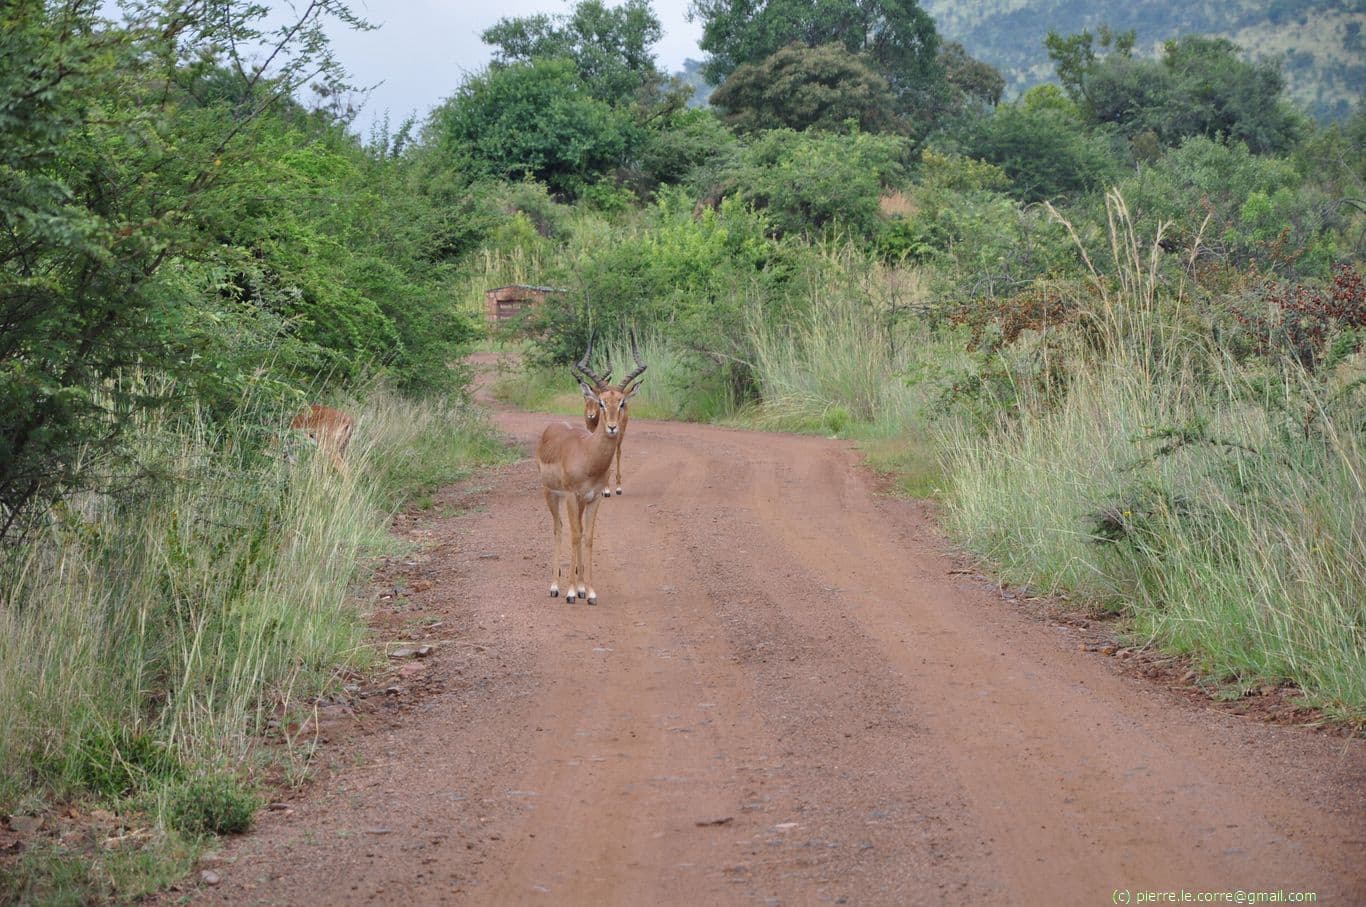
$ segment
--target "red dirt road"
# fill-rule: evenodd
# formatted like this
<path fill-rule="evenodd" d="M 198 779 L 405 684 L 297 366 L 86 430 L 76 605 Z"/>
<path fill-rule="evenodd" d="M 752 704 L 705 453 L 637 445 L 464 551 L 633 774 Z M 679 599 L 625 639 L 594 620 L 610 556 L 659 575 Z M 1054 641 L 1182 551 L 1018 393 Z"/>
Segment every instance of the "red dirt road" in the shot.
<path fill-rule="evenodd" d="M 431 513 L 406 519 L 401 529 L 421 544 L 379 622 L 394 639 L 404 630 L 437 646 L 422 672 L 356 718 L 327 724 L 323 778 L 288 811 L 263 812 L 257 831 L 230 845 L 213 867 L 223 882 L 192 892 L 195 902 L 242 904 L 896 904 L 1111 904 L 1117 890 L 1316 892 L 1320 904 L 1366 904 L 1366 742 L 1239 718 L 1120 671 L 1117 659 L 1078 649 L 1083 632 L 1025 616 L 959 565 L 920 505 L 879 497 L 847 443 L 633 420 L 624 446 L 625 496 L 603 502 L 598 524 L 596 608 L 546 596 L 551 534 L 533 461 L 525 460 L 482 479 L 483 487 L 447 491 Z M 553 416 L 502 411 L 498 424 L 527 445 Z"/>

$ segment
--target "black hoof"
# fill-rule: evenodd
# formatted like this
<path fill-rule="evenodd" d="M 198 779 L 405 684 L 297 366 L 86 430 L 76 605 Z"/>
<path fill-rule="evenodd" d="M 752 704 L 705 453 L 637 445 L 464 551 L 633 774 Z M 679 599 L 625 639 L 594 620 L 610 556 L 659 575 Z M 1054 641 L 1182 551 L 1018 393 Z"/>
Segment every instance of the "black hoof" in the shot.
<path fill-rule="evenodd" d="M 604 498 L 608 498 L 612 496 L 611 491 L 604 489 L 602 495 Z"/>
<path fill-rule="evenodd" d="M 576 602 L 576 596 L 572 594 L 568 594 L 566 597 L 566 602 L 572 604 Z"/>
<path fill-rule="evenodd" d="M 552 589 L 549 593 L 550 597 L 558 597 L 559 593 L 558 589 Z"/>
<path fill-rule="evenodd" d="M 589 596 L 586 601 L 588 605 L 596 605 L 597 601 L 596 596 Z"/>

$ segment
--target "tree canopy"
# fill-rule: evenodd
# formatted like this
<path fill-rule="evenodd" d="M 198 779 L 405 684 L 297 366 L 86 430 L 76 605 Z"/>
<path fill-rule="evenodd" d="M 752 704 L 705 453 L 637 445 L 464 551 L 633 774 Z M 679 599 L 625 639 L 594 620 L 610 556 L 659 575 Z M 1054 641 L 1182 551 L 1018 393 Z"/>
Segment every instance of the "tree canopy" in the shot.
<path fill-rule="evenodd" d="M 627 0 L 620 7 L 610 8 L 601 0 L 580 0 L 569 13 L 558 15 L 539 14 L 522 17 L 505 18 L 483 32 L 482 40 L 493 48 L 495 67 L 560 57 L 572 60 L 580 77 L 585 80 L 596 98 L 613 103 L 630 99 L 643 88 L 655 87 L 665 80 L 656 66 L 652 48 L 662 37 L 661 25 L 648 0 Z"/>
<path fill-rule="evenodd" d="M 1119 174 L 1118 162 L 1111 153 L 1103 137 L 1089 134 L 1082 122 L 1065 110 L 1019 103 L 999 106 L 993 115 L 977 119 L 965 131 L 963 150 L 972 156 L 998 166 L 1011 180 L 1008 192 L 1024 201 L 1055 200 L 1063 196 L 1075 197 L 1099 187 Z"/>
<path fill-rule="evenodd" d="M 628 113 L 596 97 L 571 60 L 560 58 L 539 59 L 499 66 L 466 81 L 457 93 L 434 111 L 429 124 L 430 137 L 446 149 L 449 161 L 467 160 L 490 175 L 515 180 L 529 176 L 542 181 L 557 192 L 575 197 L 583 187 L 623 161 L 628 150 L 638 142 L 636 129 Z"/>
<path fill-rule="evenodd" d="M 932 18 L 913 0 L 751 0 L 694 0 L 690 14 L 704 23 L 700 47 L 711 55 L 703 68 L 708 79 L 718 85 L 744 64 L 757 64 L 794 42 L 813 48 L 836 43 L 852 54 L 862 55 L 887 82 L 903 106 L 912 102 L 916 94 L 940 80 L 937 62 L 939 38 Z"/>
<path fill-rule="evenodd" d="M 866 131 L 881 131 L 890 127 L 894 118 L 894 99 L 888 82 L 873 69 L 862 55 L 849 54 L 840 44 L 828 44 L 813 48 L 795 42 L 756 64 L 744 63 L 711 96 L 711 103 L 725 112 L 726 122 L 742 132 L 787 127 L 799 130 L 807 128 L 840 129 L 850 120 Z"/>
<path fill-rule="evenodd" d="M 1165 146 L 1175 146 L 1188 137 L 1199 136 L 1245 142 L 1255 153 L 1282 152 L 1294 144 L 1302 134 L 1305 122 L 1284 102 L 1284 78 L 1273 63 L 1243 61 L 1238 46 L 1225 39 L 1191 35 L 1167 42 L 1160 61 L 1133 57 L 1133 33 L 1117 34 L 1102 30 L 1098 47 L 1110 52 L 1097 54 L 1097 42 L 1089 31 L 1065 37 L 1051 32 L 1046 42 L 1062 85 L 1090 122 L 1111 127 L 1130 139 L 1148 132 Z"/>

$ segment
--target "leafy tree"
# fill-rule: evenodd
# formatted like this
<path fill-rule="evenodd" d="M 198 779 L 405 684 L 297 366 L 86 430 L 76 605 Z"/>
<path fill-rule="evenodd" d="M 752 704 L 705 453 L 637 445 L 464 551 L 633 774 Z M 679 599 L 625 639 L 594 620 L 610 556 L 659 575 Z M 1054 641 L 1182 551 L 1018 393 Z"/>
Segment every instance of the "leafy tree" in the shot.
<path fill-rule="evenodd" d="M 746 132 L 785 127 L 799 130 L 812 127 L 830 130 L 843 128 L 851 120 L 865 131 L 882 131 L 893 125 L 894 101 L 889 84 L 859 55 L 848 53 L 839 43 L 810 48 L 795 42 L 756 64 L 741 64 L 711 96 L 711 103 L 724 111 L 727 124 Z"/>
<path fill-rule="evenodd" d="M 950 105 L 957 109 L 973 106 L 994 106 L 1000 103 L 1005 85 L 1004 77 L 995 67 L 969 56 L 961 42 L 947 42 L 940 47 L 937 63 L 944 74 L 946 84 L 950 92 Z"/>
<path fill-rule="evenodd" d="M 1094 37 L 1087 31 L 1065 37 L 1050 33 L 1046 43 L 1064 88 L 1091 123 L 1108 126 L 1130 139 L 1148 131 L 1169 148 L 1195 135 L 1245 142 L 1254 153 L 1277 153 L 1292 147 L 1304 131 L 1303 119 L 1283 100 L 1284 79 L 1273 64 L 1242 61 L 1238 46 L 1225 39 L 1193 35 L 1167 42 L 1162 60 L 1136 59 L 1132 54 L 1133 32 L 1117 35 L 1102 29 L 1099 46 L 1111 50 L 1107 55 L 1097 54 Z"/>
<path fill-rule="evenodd" d="M 704 23 L 700 47 L 711 55 L 703 68 L 708 80 L 718 85 L 744 64 L 758 64 L 795 41 L 812 48 L 833 43 L 841 44 L 850 54 L 861 55 L 888 83 L 903 108 L 910 109 L 922 100 L 920 95 L 943 80 L 937 64 L 939 38 L 932 18 L 913 0 L 767 0 L 694 0 L 689 14 Z"/>
<path fill-rule="evenodd" d="M 309 81 L 336 95 L 346 84 L 329 52 L 323 27 L 328 18 L 363 26 L 338 0 L 311 2 L 296 20 L 267 28 L 265 8 L 255 5 L 128 4 L 128 21 L 120 27 L 101 19 L 102 4 L 89 0 L 54 5 L 35 0 L 15 0 L 0 7 L 0 407 L 0 535 L 17 524 L 29 507 L 90 481 L 89 464 L 114 448 L 125 427 L 141 409 L 171 402 L 139 396 L 117 378 L 136 366 L 180 377 L 183 387 L 235 380 L 249 371 L 222 318 L 205 311 L 198 296 L 196 263 L 212 253 L 225 200 L 252 191 L 239 184 L 264 116 Z M 238 47 L 264 48 L 271 66 L 253 65 L 235 55 Z M 232 324 L 244 327 L 260 314 L 248 309 Z"/>
<path fill-rule="evenodd" d="M 318 370 L 345 381 L 384 368 L 401 390 L 435 392 L 451 389 L 453 375 L 447 364 L 458 355 L 456 347 L 473 337 L 474 328 L 467 317 L 431 303 L 434 286 L 452 265 L 446 223 L 449 213 L 439 201 L 423 195 L 408 161 L 377 159 L 366 154 L 339 124 L 305 129 L 277 120 L 265 124 L 257 155 L 242 167 L 253 172 L 254 193 L 225 200 L 218 238 L 223 245 L 216 256 L 228 269 L 218 285 L 218 295 L 233 304 L 262 307 L 289 319 L 291 335 L 317 348 Z"/>
<path fill-rule="evenodd" d="M 678 184 L 689 180 L 702 170 L 714 167 L 733 153 L 737 143 L 735 135 L 721 123 L 720 119 L 710 110 L 686 108 L 651 122 L 645 131 L 644 141 L 624 174 L 628 182 L 640 197 L 645 197 L 662 185 Z"/>
<path fill-rule="evenodd" d="M 610 103 L 630 102 L 640 91 L 657 88 L 665 79 L 656 66 L 651 48 L 662 38 L 662 27 L 648 0 L 627 0 L 620 7 L 610 8 L 601 0 L 579 0 L 570 13 L 562 15 L 537 15 L 503 19 L 482 33 L 483 42 L 493 47 L 495 66 L 531 63 L 542 59 L 565 58 L 572 60 L 579 75 L 589 86 L 593 97 Z"/>
<path fill-rule="evenodd" d="M 542 59 L 496 67 L 468 81 L 433 113 L 428 125 L 428 139 L 438 145 L 443 159 L 457 166 L 464 159 L 491 176 L 517 180 L 529 175 L 542 181 L 556 191 L 571 197 L 619 165 L 641 141 L 640 132 L 629 113 L 596 97 L 570 59 Z"/>
<path fill-rule="evenodd" d="M 1172 76 L 1173 88 L 1159 122 L 1148 124 L 1170 143 L 1192 135 L 1223 136 L 1231 140 L 1245 142 L 1254 153 L 1280 153 L 1292 147 L 1302 136 L 1305 121 L 1283 100 L 1284 78 L 1274 64 L 1244 62 L 1237 45 L 1225 39 L 1191 35 L 1166 44 L 1162 64 Z"/>
<path fill-rule="evenodd" d="M 1132 31 L 1116 32 L 1102 25 L 1094 37 L 1089 30 L 1066 36 L 1050 31 L 1044 41 L 1049 57 L 1053 62 L 1060 82 L 1069 96 L 1079 103 L 1090 100 L 1089 80 L 1110 56 L 1117 60 L 1132 60 L 1136 33 Z"/>
<path fill-rule="evenodd" d="M 1039 201 L 1077 195 L 1100 187 L 1106 182 L 1118 176 L 1119 167 L 1104 138 L 1090 133 L 1076 117 L 1052 107 L 1030 108 L 1022 104 L 998 106 L 993 115 L 980 118 L 967 128 L 961 142 L 963 153 L 997 165 L 1010 179 L 1009 193 L 1025 201 Z"/>
<path fill-rule="evenodd" d="M 746 149 L 723 177 L 727 184 L 735 187 L 734 194 L 763 212 L 776 233 L 817 236 L 842 229 L 867 238 L 876 232 L 878 224 L 878 200 L 885 187 L 894 183 L 901 175 L 901 161 L 906 153 L 906 140 L 898 136 L 857 133 L 845 135 L 812 131 L 802 132 L 784 128 L 763 133 Z"/>
<path fill-rule="evenodd" d="M 1049 83 L 1033 87 L 1022 95 L 1018 103 L 1021 108 L 1031 113 L 1039 113 L 1046 110 L 1052 110 L 1078 121 L 1082 121 L 1082 114 L 1076 103 L 1057 85 Z"/>

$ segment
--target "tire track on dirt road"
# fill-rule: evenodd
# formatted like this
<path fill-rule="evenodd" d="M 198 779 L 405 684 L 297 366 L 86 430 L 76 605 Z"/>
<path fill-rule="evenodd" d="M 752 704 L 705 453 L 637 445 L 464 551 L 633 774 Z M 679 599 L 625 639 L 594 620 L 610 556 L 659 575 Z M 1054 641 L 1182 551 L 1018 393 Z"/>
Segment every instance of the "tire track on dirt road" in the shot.
<path fill-rule="evenodd" d="M 443 638 L 420 681 L 364 715 L 363 728 L 332 748 L 334 764 L 313 794 L 261 819 L 260 829 L 227 849 L 220 886 L 195 892 L 203 903 L 358 904 L 1102 904 L 1118 889 L 1316 891 L 1319 903 L 1366 904 L 1366 746 L 1360 741 L 1240 719 L 1119 673 L 1112 660 L 1081 651 L 1067 630 L 1017 613 L 980 584 L 949 572 L 955 564 L 921 505 L 878 497 L 847 443 L 633 419 L 625 448 L 626 496 L 603 502 L 597 531 L 598 607 L 545 597 L 551 531 L 531 461 L 492 471 L 484 489 L 445 492 L 446 513 L 411 518 L 404 530 L 422 545 L 404 612 L 381 619 L 440 621 Z M 499 426 L 528 446 L 552 416 L 499 410 Z"/>

